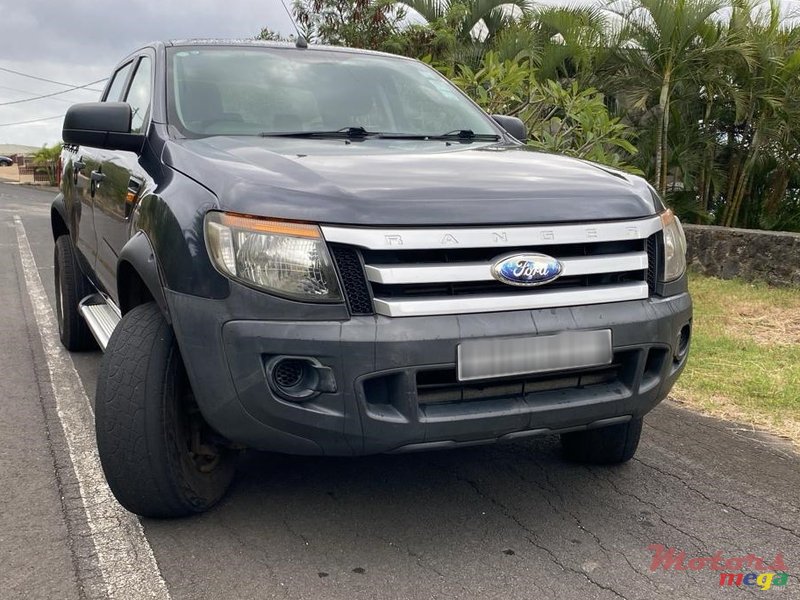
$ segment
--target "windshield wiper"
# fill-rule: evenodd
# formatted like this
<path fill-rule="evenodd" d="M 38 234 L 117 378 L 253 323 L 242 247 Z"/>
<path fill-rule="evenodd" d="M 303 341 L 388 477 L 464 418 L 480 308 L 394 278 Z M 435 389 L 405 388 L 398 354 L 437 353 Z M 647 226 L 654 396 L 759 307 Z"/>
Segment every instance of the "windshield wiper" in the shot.
<path fill-rule="evenodd" d="M 266 137 L 284 137 L 307 138 L 333 138 L 354 139 L 365 138 L 369 136 L 379 135 L 376 133 L 367 131 L 364 127 L 358 126 L 350 126 L 338 130 L 324 131 L 301 131 L 279 132 L 262 132 L 259 136 Z"/>
<path fill-rule="evenodd" d="M 405 134 L 401 133 L 393 134 L 394 133 L 379 134 L 378 137 L 385 139 L 408 139 L 431 140 L 448 140 L 471 141 L 499 141 L 501 137 L 497 134 L 477 134 L 473 131 L 469 129 L 461 129 L 439 134 Z"/>
<path fill-rule="evenodd" d="M 385 133 L 368 131 L 363 126 L 350 126 L 338 130 L 324 131 L 299 131 L 277 132 L 264 132 L 259 135 L 263 137 L 321 138 L 346 139 L 364 139 L 370 137 L 376 137 L 382 139 L 434 140 L 456 140 L 465 142 L 476 141 L 500 141 L 500 134 L 477 134 L 469 129 L 460 129 L 438 134 Z"/>

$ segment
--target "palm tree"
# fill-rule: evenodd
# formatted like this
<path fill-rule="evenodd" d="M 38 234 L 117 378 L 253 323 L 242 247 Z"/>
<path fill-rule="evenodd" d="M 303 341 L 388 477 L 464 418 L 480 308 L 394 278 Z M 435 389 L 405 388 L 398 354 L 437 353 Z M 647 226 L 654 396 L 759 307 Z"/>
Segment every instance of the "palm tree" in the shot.
<path fill-rule="evenodd" d="M 725 36 L 719 37 L 714 19 L 727 5 L 725 0 L 623 0 L 610 5 L 609 10 L 623 20 L 618 50 L 621 60 L 620 79 L 634 108 L 646 109 L 654 104 L 657 108 L 655 123 L 655 170 L 654 177 L 656 188 L 662 195 L 666 194 L 668 166 L 668 140 L 672 100 L 677 89 L 697 81 L 698 75 L 704 72 L 706 66 L 716 62 L 733 60 L 732 55 L 746 53 L 746 45 Z"/>
<path fill-rule="evenodd" d="M 37 167 L 45 169 L 49 181 L 51 185 L 55 185 L 57 180 L 56 173 L 59 158 L 61 154 L 62 145 L 58 143 L 50 147 L 44 145 L 32 155 L 32 163 Z"/>
<path fill-rule="evenodd" d="M 487 42 L 514 21 L 516 13 L 526 13 L 529 9 L 529 0 L 403 0 L 397 3 L 415 11 L 428 23 L 440 20 L 451 19 L 455 16 L 458 20 L 457 36 L 461 42 L 471 42 L 475 36 L 482 33 L 483 41 Z M 478 31 L 482 26 L 483 32 Z"/>
<path fill-rule="evenodd" d="M 800 47 L 797 28 L 782 17 L 779 2 L 773 0 L 764 8 L 743 0 L 734 13 L 736 24 L 747 37 L 753 51 L 753 59 L 746 70 L 740 70 L 735 77 L 741 88 L 741 98 L 735 126 L 735 135 L 731 137 L 731 161 L 722 225 L 738 226 L 746 198 L 753 200 L 752 188 L 758 171 L 769 171 L 768 164 L 773 163 L 773 189 L 766 206 L 769 212 L 775 212 L 790 177 L 789 169 L 797 162 L 791 158 L 797 152 L 798 120 L 798 108 L 797 99 L 800 92 Z"/>
<path fill-rule="evenodd" d="M 538 73 L 540 78 L 559 79 L 567 78 L 577 81 L 583 87 L 597 86 L 600 65 L 613 45 L 609 35 L 610 29 L 606 12 L 595 6 L 545 6 L 534 9 L 531 14 L 532 29 L 536 31 L 542 42 Z"/>

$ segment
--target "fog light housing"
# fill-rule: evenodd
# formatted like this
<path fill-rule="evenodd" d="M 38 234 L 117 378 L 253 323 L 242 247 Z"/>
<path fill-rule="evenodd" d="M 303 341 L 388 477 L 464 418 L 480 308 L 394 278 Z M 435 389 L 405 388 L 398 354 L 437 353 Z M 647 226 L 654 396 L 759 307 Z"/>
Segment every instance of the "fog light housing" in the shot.
<path fill-rule="evenodd" d="M 674 358 L 675 362 L 680 362 L 684 360 L 688 353 L 690 344 L 691 334 L 691 324 L 688 323 L 681 328 L 676 337 L 674 349 Z"/>
<path fill-rule="evenodd" d="M 306 370 L 306 363 L 293 359 L 286 359 L 277 363 L 272 372 L 272 378 L 278 388 L 285 389 L 291 389 L 301 384 L 307 377 Z"/>
<path fill-rule="evenodd" d="M 266 361 L 265 368 L 268 383 L 273 392 L 284 399 L 296 402 L 301 402 L 315 397 L 321 393 L 331 393 L 337 390 L 333 370 L 323 365 L 317 360 L 310 357 L 278 356 Z"/>

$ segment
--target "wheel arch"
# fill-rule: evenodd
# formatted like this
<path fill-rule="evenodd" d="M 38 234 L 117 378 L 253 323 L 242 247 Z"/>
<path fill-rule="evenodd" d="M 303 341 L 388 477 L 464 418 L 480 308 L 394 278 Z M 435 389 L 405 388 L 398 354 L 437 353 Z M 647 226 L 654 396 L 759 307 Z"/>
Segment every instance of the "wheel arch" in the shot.
<path fill-rule="evenodd" d="M 66 209 L 63 195 L 59 194 L 53 202 L 51 206 L 51 228 L 54 241 L 63 235 L 69 235 L 69 228 L 67 224 Z"/>
<path fill-rule="evenodd" d="M 167 321 L 171 323 L 168 307 L 163 290 L 163 284 L 155 252 L 145 232 L 139 231 L 125 245 L 119 255 L 117 267 L 117 291 L 120 311 L 124 315 L 135 307 L 147 302 L 154 301 L 158 306 Z"/>

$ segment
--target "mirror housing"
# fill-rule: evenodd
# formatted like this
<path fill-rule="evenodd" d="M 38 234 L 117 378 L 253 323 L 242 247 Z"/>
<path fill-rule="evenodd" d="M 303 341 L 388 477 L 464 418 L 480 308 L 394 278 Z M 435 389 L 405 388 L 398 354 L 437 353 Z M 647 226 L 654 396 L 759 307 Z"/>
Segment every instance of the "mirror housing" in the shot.
<path fill-rule="evenodd" d="M 120 102 L 93 102 L 73 105 L 68 109 L 64 119 L 62 131 L 62 138 L 65 144 L 85 146 L 113 150 L 123 150 L 139 153 L 143 147 L 145 139 L 144 135 L 131 133 L 131 125 L 132 111 L 129 104 Z"/>
<path fill-rule="evenodd" d="M 492 115 L 492 118 L 504 129 L 512 136 L 523 143 L 527 141 L 527 130 L 523 121 L 517 117 L 501 115 Z"/>

